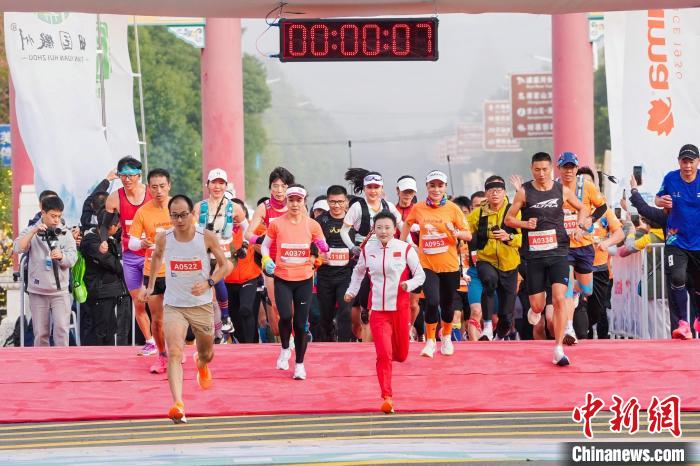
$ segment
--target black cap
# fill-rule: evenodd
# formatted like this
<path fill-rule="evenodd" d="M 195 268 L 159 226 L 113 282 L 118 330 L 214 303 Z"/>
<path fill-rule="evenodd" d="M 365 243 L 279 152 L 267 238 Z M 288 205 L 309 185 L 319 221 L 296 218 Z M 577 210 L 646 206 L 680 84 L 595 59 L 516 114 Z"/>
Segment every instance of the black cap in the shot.
<path fill-rule="evenodd" d="M 681 148 L 679 152 L 678 159 L 682 159 L 687 158 L 692 159 L 696 159 L 700 157 L 700 154 L 697 147 L 692 144 L 686 144 Z"/>

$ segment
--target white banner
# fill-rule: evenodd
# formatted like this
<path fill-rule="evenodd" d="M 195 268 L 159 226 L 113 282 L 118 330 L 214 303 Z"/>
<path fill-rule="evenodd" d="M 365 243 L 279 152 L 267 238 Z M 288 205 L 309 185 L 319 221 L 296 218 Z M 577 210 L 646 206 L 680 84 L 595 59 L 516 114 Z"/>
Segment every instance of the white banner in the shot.
<path fill-rule="evenodd" d="M 34 168 L 34 179 L 37 193 L 47 188 L 56 191 L 63 200 L 66 207 L 64 214 L 68 225 L 78 224 L 83 201 L 93 187 L 126 153 L 138 157 L 138 146 L 133 143 L 135 130 L 131 87 L 126 91 L 126 80 L 117 78 L 130 70 L 126 48 L 126 30 L 118 34 L 112 34 L 109 44 L 123 43 L 123 50 L 117 45 L 111 46 L 119 58 L 108 60 L 114 71 L 104 85 L 110 93 L 107 102 L 117 102 L 107 109 L 107 116 L 113 118 L 115 127 L 107 132 L 116 141 L 111 151 L 107 144 L 103 130 L 96 56 L 97 32 L 97 15 L 73 13 L 5 13 L 5 43 L 8 62 L 16 93 L 15 101 L 19 130 Z M 129 123 L 126 106 L 131 107 Z"/>
<path fill-rule="evenodd" d="M 617 188 L 629 187 L 628 181 L 634 165 L 643 166 L 643 184 L 639 189 L 648 199 L 657 193 L 664 175 L 669 171 L 678 169 L 677 156 L 680 148 L 687 143 L 700 144 L 700 91 L 700 54 L 700 11 L 696 9 L 653 10 L 605 13 L 605 56 L 612 153 L 612 173 L 623 180 Z"/>
<path fill-rule="evenodd" d="M 129 57 L 127 33 L 130 17 L 119 15 L 100 15 L 103 46 L 107 53 L 104 55 L 109 58 L 103 63 L 104 75 L 107 141 L 111 156 L 111 160 L 118 160 L 127 155 L 140 159 L 139 141 L 136 126 L 133 102 L 133 74 Z"/>

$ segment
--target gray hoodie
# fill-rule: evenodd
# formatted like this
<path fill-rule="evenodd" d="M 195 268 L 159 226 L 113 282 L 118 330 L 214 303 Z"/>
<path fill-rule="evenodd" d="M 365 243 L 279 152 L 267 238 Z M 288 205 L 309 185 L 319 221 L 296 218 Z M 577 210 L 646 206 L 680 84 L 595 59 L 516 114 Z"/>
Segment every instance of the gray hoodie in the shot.
<path fill-rule="evenodd" d="M 26 252 L 19 249 L 19 238 L 31 233 L 36 227 L 32 226 L 23 230 L 15 243 L 15 252 L 19 254 L 28 253 L 27 292 L 42 295 L 57 295 L 68 293 L 70 277 L 70 269 L 77 261 L 76 243 L 70 231 L 63 235 L 58 236 L 56 247 L 61 249 L 63 253 L 63 259 L 57 263 L 59 280 L 62 289 L 57 289 L 56 282 L 50 257 L 50 249 L 48 243 L 36 234 L 32 238 Z"/>

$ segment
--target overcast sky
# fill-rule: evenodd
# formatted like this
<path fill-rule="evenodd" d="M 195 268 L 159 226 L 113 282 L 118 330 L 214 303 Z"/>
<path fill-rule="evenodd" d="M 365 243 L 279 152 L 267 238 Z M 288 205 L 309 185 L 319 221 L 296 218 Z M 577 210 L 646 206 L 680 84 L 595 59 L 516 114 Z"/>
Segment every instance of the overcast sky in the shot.
<path fill-rule="evenodd" d="M 540 71 L 548 67 L 551 54 L 551 20 L 549 16 L 514 14 L 489 14 L 477 15 L 454 14 L 439 16 L 439 60 L 435 62 L 415 62 L 283 63 L 259 54 L 257 48 L 268 55 L 279 53 L 278 28 L 272 28 L 258 40 L 259 36 L 267 27 L 263 20 L 244 20 L 243 50 L 256 55 L 268 66 L 268 79 L 283 78 L 304 98 L 299 104 L 327 110 L 352 141 L 369 141 L 353 143 L 353 155 L 362 167 L 379 162 L 379 169 L 392 170 L 397 157 L 409 161 L 417 176 L 430 170 L 434 166 L 432 149 L 444 133 L 452 130 L 458 121 L 466 119 L 470 112 L 480 111 L 481 103 L 495 93 L 507 89 L 507 73 Z M 405 141 L 405 136 L 418 133 L 436 134 L 431 138 L 418 143 Z M 323 140 L 324 136 L 320 133 L 316 139 Z M 381 137 L 383 142 L 371 142 Z"/>

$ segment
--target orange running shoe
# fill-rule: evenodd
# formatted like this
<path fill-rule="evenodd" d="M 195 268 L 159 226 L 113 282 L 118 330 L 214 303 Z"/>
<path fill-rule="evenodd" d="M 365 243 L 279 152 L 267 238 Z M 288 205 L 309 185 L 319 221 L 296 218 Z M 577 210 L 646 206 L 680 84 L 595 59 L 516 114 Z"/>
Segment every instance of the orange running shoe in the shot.
<path fill-rule="evenodd" d="M 187 421 L 184 410 L 184 405 L 182 402 L 178 402 L 169 409 L 168 417 L 176 424 L 187 423 Z"/>
<path fill-rule="evenodd" d="M 212 387 L 213 381 L 211 372 L 207 364 L 203 369 L 199 369 L 198 362 L 198 354 L 196 351 L 193 355 L 194 362 L 197 369 L 197 374 L 196 379 L 199 386 L 202 390 L 206 390 Z"/>
<path fill-rule="evenodd" d="M 394 412 L 393 405 L 393 401 L 391 397 L 385 397 L 380 409 L 380 410 L 386 414 L 393 414 Z"/>

